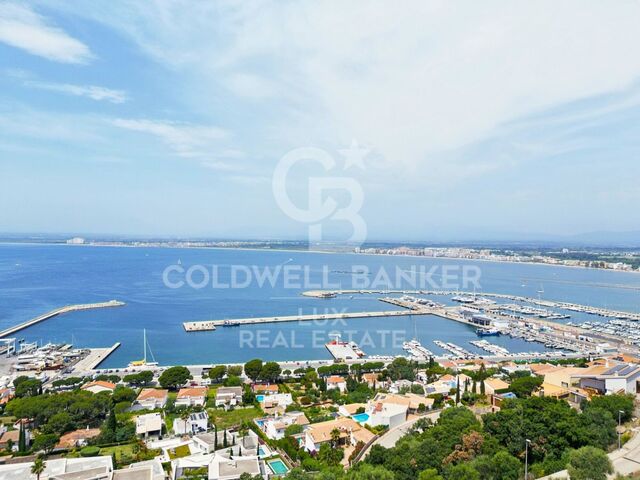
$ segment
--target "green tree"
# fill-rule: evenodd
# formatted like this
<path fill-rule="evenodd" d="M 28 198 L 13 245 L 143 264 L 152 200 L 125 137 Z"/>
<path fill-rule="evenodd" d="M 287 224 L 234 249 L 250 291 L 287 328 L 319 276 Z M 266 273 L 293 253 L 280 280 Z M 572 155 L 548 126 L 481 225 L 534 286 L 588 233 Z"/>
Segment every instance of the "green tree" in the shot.
<path fill-rule="evenodd" d="M 57 444 L 59 440 L 59 436 L 55 434 L 40 434 L 35 437 L 32 447 L 33 451 L 37 452 L 43 450 L 45 454 L 50 453 Z"/>
<path fill-rule="evenodd" d="M 127 402 L 132 402 L 136 399 L 137 395 L 136 391 L 131 388 L 122 385 L 118 385 L 115 389 L 112 394 L 112 400 L 114 403 Z"/>
<path fill-rule="evenodd" d="M 474 467 L 467 463 L 462 463 L 452 467 L 448 470 L 447 479 L 450 480 L 481 480 L 479 472 L 473 468 Z"/>
<path fill-rule="evenodd" d="M 15 397 L 19 398 L 28 397 L 33 397 L 38 395 L 42 393 L 42 382 L 38 379 L 21 376 L 14 380 L 15 393 Z"/>
<path fill-rule="evenodd" d="M 395 358 L 392 363 L 388 366 L 387 371 L 390 378 L 395 381 L 403 379 L 412 381 L 415 379 L 416 369 L 417 365 L 403 357 Z"/>
<path fill-rule="evenodd" d="M 570 453 L 569 456 L 568 472 L 572 480 L 606 480 L 608 474 L 613 473 L 611 462 L 605 452 L 597 448 L 589 446 L 585 446 Z"/>
<path fill-rule="evenodd" d="M 224 365 L 219 365 L 212 367 L 209 371 L 209 378 L 215 383 L 219 383 L 227 373 L 227 367 Z"/>
<path fill-rule="evenodd" d="M 438 470 L 434 468 L 429 468 L 419 473 L 418 480 L 443 480 L 442 476 L 438 474 Z"/>
<path fill-rule="evenodd" d="M 526 376 L 517 378 L 510 384 L 509 390 L 513 393 L 519 398 L 528 397 L 538 388 L 540 387 L 543 382 L 543 378 L 535 376 Z"/>
<path fill-rule="evenodd" d="M 23 423 L 21 421 L 20 424 L 19 436 L 18 447 L 18 451 L 22 453 L 26 451 L 27 447 L 26 442 L 26 437 Z"/>
<path fill-rule="evenodd" d="M 184 385 L 188 380 L 193 378 L 190 372 L 187 367 L 181 366 L 174 366 L 176 367 L 171 367 L 166 370 L 160 375 L 159 380 L 160 385 L 164 388 L 172 389 L 176 389 Z"/>
<path fill-rule="evenodd" d="M 262 367 L 259 376 L 260 380 L 273 383 L 279 379 L 281 373 L 281 369 L 280 365 L 276 362 L 266 362 Z"/>
<path fill-rule="evenodd" d="M 227 368 L 227 374 L 230 375 L 237 376 L 241 376 L 243 372 L 243 366 L 239 365 L 232 365 Z"/>
<path fill-rule="evenodd" d="M 32 474 L 36 475 L 37 480 L 41 479 L 40 478 L 40 475 L 44 472 L 46 465 L 44 460 L 42 456 L 39 455 L 34 461 L 34 462 L 30 470 Z"/>
<path fill-rule="evenodd" d="M 141 387 L 147 385 L 152 381 L 154 376 L 152 371 L 144 371 L 128 375 L 123 378 L 124 382 L 125 382 L 132 386 L 137 387 Z"/>
<path fill-rule="evenodd" d="M 631 419 L 633 413 L 634 403 L 634 399 L 633 395 L 605 395 L 594 397 L 583 405 L 583 410 L 595 409 L 599 408 L 609 411 L 617 423 L 619 412 L 622 411 L 621 418 L 623 422 Z"/>
<path fill-rule="evenodd" d="M 256 358 L 249 361 L 245 363 L 244 367 L 244 371 L 247 376 L 253 381 L 257 381 L 260 377 L 261 372 L 263 367 L 263 363 L 261 359 Z"/>
<path fill-rule="evenodd" d="M 55 433 L 61 435 L 67 432 L 75 429 L 75 424 L 70 414 L 66 412 L 58 412 L 51 416 L 43 429 L 47 433 Z"/>

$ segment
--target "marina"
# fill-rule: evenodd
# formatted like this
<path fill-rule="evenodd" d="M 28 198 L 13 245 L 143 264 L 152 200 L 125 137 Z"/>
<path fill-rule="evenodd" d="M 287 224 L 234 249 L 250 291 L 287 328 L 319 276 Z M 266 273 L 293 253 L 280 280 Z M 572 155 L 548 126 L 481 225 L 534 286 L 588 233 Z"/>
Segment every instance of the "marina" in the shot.
<path fill-rule="evenodd" d="M 438 356 L 451 354 L 432 343 L 436 339 L 453 343 L 479 355 L 492 355 L 468 342 L 483 339 L 512 351 L 537 355 L 572 355 L 587 351 L 606 351 L 622 342 L 623 352 L 636 350 L 632 320 L 596 315 L 603 312 L 637 312 L 637 291 L 618 285 L 640 285 L 640 275 L 620 272 L 517 264 L 482 263 L 482 288 L 477 288 L 474 303 L 452 302 L 451 297 L 458 295 L 474 298 L 473 288 L 417 288 L 408 284 L 399 288 L 354 288 L 348 273 L 353 269 L 353 255 L 338 253 L 182 249 L 85 247 L 80 256 L 76 247 L 0 245 L 0 264 L 7 266 L 1 301 L 5 306 L 0 329 L 9 329 L 63 305 L 100 302 L 114 298 L 127 303 L 127 308 L 69 312 L 50 321 L 40 321 L 6 337 L 31 343 L 67 343 L 90 348 L 122 343 L 98 368 L 123 368 L 142 357 L 142 332 L 144 328 L 159 365 L 202 364 L 209 362 L 240 362 L 258 356 L 266 360 L 319 360 L 332 358 L 325 347 L 331 331 L 339 331 L 344 339 L 353 339 L 372 358 L 408 355 L 402 344 L 414 338 Z M 233 289 L 167 289 L 158 273 L 181 258 L 184 268 L 194 264 L 232 265 L 239 262 L 273 269 L 294 257 L 295 264 L 309 265 L 309 288 L 290 288 L 278 282 Z M 464 261 L 404 257 L 362 256 L 356 259 L 374 273 L 380 268 L 408 270 L 417 266 L 465 265 Z M 234 326 L 234 319 L 278 318 L 299 314 L 326 314 L 334 318 L 327 321 L 294 321 L 274 323 L 252 323 Z M 498 305 L 520 305 L 572 316 L 568 319 L 540 318 L 532 314 L 497 309 Z M 186 331 L 184 320 L 221 319 L 222 325 L 209 325 L 205 330 Z M 343 313 L 390 311 L 395 316 L 341 318 Z M 312 297 L 301 293 L 330 284 L 326 291 L 351 293 Z M 382 341 L 377 332 L 392 331 L 398 335 L 398 342 Z M 247 334 L 254 340 L 265 334 L 264 346 L 242 343 Z M 474 314 L 489 317 L 490 325 L 475 325 Z M 580 311 L 557 308 L 560 304 L 591 306 Z M 390 297 L 406 306 L 380 303 L 382 297 Z M 230 283 L 229 272 L 221 269 L 219 282 Z M 41 265 L 50 265 L 47 275 L 39 275 Z M 331 265 L 327 278 L 322 278 L 323 265 Z M 52 289 L 51 276 L 62 280 Z M 483 336 L 496 328 L 502 334 Z M 538 294 L 542 282 L 545 294 Z M 317 343 L 312 335 L 322 335 Z M 617 320 L 630 322 L 616 325 Z M 374 336 L 370 343 L 367 334 Z"/>

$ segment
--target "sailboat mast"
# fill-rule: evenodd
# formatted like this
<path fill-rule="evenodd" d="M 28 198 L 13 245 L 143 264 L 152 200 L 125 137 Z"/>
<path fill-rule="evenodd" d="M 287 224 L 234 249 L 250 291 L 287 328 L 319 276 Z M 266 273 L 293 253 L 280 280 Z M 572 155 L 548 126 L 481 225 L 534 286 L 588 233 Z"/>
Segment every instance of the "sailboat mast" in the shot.
<path fill-rule="evenodd" d="M 144 362 L 146 365 L 147 355 L 147 350 L 146 333 L 146 329 L 143 329 L 143 334 L 144 352 Z"/>

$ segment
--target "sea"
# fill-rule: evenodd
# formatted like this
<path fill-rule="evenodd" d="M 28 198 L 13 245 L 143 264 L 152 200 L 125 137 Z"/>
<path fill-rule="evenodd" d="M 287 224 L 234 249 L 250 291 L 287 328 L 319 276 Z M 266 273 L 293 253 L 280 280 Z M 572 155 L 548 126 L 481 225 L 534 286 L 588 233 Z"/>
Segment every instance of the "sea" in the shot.
<path fill-rule="evenodd" d="M 122 345 L 99 367 L 120 368 L 144 356 L 143 330 L 147 337 L 149 359 L 164 365 L 194 365 L 243 362 L 253 358 L 278 361 L 327 360 L 331 358 L 324 345 L 337 332 L 346 340 L 356 341 L 368 355 L 403 355 L 402 342 L 415 338 L 436 354 L 446 353 L 432 342 L 436 340 L 454 343 L 473 352 L 482 352 L 468 342 L 478 338 L 473 327 L 433 316 L 405 316 L 219 327 L 216 331 L 185 332 L 183 322 L 271 316 L 390 310 L 400 309 L 379 301 L 380 295 L 343 295 L 329 299 L 303 297 L 304 290 L 367 288 L 473 290 L 480 296 L 483 292 L 502 293 L 583 304 L 633 312 L 640 311 L 640 273 L 533 264 L 492 262 L 435 258 L 271 250 L 119 247 L 47 244 L 0 244 L 0 329 L 8 328 L 61 306 L 118 300 L 125 302 L 126 306 L 74 312 L 60 315 L 27 328 L 13 335 L 21 341 L 43 343 L 71 343 L 77 347 L 108 347 L 119 341 Z M 487 338 L 513 352 L 544 351 L 544 345 L 504 336 Z M 571 312 L 573 322 L 604 321 L 598 317 Z M 450 297 L 421 295 L 443 303 L 451 303 Z"/>

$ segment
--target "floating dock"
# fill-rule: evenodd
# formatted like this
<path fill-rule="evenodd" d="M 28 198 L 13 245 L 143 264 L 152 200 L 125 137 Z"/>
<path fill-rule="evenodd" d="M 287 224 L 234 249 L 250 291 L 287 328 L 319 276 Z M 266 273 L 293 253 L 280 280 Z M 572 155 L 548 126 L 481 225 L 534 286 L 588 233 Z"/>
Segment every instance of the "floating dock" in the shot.
<path fill-rule="evenodd" d="M 402 310 L 400 311 L 352 312 L 287 316 L 246 318 L 229 320 L 213 320 L 201 321 L 183 322 L 183 327 L 187 332 L 204 331 L 214 330 L 218 327 L 225 326 L 229 327 L 242 325 L 287 322 L 321 321 L 332 320 L 360 318 L 367 318 L 386 317 L 427 314 L 432 313 L 426 311 Z"/>
<path fill-rule="evenodd" d="M 0 338 L 10 335 L 36 324 L 62 314 L 77 311 L 102 308 L 116 307 L 125 305 L 125 303 L 117 300 L 110 300 L 112 301 L 98 303 L 84 304 L 70 305 L 59 308 L 46 313 L 27 321 L 15 326 L 11 327 L 0 332 Z"/>

